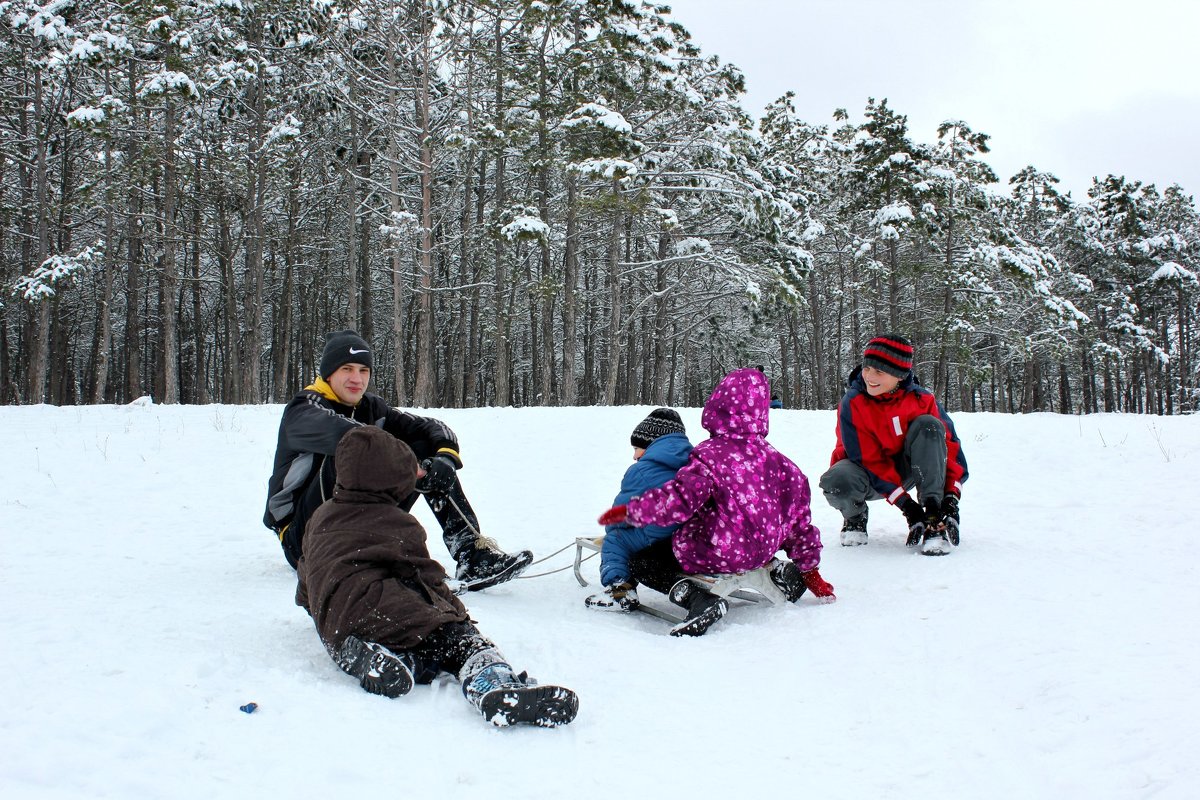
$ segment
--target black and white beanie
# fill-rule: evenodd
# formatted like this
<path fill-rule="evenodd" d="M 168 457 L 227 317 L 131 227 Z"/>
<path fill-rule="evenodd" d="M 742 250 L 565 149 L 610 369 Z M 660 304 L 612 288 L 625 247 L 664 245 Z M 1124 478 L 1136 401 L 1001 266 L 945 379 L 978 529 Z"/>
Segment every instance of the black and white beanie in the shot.
<path fill-rule="evenodd" d="M 319 369 L 321 377 L 326 380 L 343 365 L 350 363 L 361 364 L 369 368 L 373 368 L 371 351 L 366 341 L 353 330 L 344 330 L 327 333 Z"/>
<path fill-rule="evenodd" d="M 673 433 L 685 433 L 685 427 L 680 416 L 675 410 L 668 408 L 658 408 L 653 411 L 642 421 L 635 428 L 630 438 L 632 446 L 643 449 L 648 447 L 655 440 L 662 436 Z"/>

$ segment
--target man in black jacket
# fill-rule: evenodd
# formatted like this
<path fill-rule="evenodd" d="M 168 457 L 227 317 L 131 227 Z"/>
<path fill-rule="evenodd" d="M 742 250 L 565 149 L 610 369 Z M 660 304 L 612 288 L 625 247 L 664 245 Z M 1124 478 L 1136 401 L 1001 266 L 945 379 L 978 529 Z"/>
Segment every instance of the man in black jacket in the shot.
<path fill-rule="evenodd" d="M 407 512 L 415 502 L 418 494 L 424 494 L 442 530 L 446 548 L 457 564 L 456 578 L 468 590 L 478 590 L 515 578 L 532 563 L 532 552 L 504 553 L 493 540 L 479 534 L 479 522 L 464 494 L 456 471 L 462 467 L 457 437 L 443 422 L 394 409 L 378 396 L 368 392 L 373 356 L 367 343 L 353 330 L 328 333 L 320 364 L 320 377 L 288 402 L 280 425 L 273 472 L 269 482 L 264 524 L 278 534 L 286 559 L 295 568 L 302 554 L 304 530 L 310 516 L 332 493 L 336 478 L 333 455 L 343 434 L 364 424 L 379 427 L 407 444 L 415 453 L 425 473 L 416 490 L 400 504 Z"/>

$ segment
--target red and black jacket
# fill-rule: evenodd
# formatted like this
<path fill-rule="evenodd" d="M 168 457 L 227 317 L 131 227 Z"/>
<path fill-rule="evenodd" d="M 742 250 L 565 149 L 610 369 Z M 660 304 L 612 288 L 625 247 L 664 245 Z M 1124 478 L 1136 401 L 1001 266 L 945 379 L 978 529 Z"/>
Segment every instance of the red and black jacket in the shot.
<path fill-rule="evenodd" d="M 931 415 L 941 420 L 946 427 L 947 461 L 945 491 L 959 496 L 968 475 L 968 469 L 953 422 L 932 393 L 920 385 L 911 374 L 900 382 L 896 390 L 884 396 L 874 397 L 868 394 L 859 368 L 850 375 L 847 391 L 839 404 L 836 446 L 831 457 L 831 465 L 847 458 L 867 470 L 873 489 L 890 503 L 895 503 L 905 491 L 897 463 L 902 454 L 909 425 L 918 416 Z"/>

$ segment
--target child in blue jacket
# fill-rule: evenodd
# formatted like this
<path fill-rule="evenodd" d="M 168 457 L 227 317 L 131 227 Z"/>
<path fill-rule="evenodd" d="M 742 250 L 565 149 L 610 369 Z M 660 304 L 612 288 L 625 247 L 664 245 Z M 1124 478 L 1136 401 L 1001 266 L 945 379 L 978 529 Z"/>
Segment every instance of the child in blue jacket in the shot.
<path fill-rule="evenodd" d="M 630 438 L 635 463 L 628 468 L 622 480 L 620 491 L 613 502 L 614 506 L 620 505 L 674 478 L 677 471 L 686 463 L 693 448 L 688 438 L 680 415 L 671 408 L 657 408 L 634 429 Z M 669 537 L 679 525 L 635 528 L 627 523 L 607 525 L 601 552 L 600 578 L 605 591 L 586 597 L 585 605 L 599 610 L 632 611 L 639 605 L 636 588 L 629 566 L 629 557 L 660 540 Z"/>

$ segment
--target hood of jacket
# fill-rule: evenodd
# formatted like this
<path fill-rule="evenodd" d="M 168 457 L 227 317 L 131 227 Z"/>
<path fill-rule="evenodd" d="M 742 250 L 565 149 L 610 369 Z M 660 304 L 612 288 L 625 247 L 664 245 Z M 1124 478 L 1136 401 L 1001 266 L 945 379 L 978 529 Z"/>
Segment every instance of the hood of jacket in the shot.
<path fill-rule="evenodd" d="M 740 437 L 759 436 L 766 437 L 769 429 L 769 382 L 761 371 L 751 368 L 742 368 L 734 371 L 725 376 L 716 387 L 705 404 L 702 415 L 701 424 L 711 435 Z"/>
<path fill-rule="evenodd" d="M 677 470 L 685 464 L 693 448 L 685 433 L 672 433 L 661 436 L 653 441 L 645 450 L 641 460 L 657 463 L 671 470 Z"/>
<path fill-rule="evenodd" d="M 333 499 L 342 502 L 382 502 L 396 504 L 411 494 L 415 488 L 417 464 L 415 455 L 408 445 L 381 429 L 373 426 L 362 426 L 347 432 L 338 443 L 335 455 L 337 476 Z"/>

